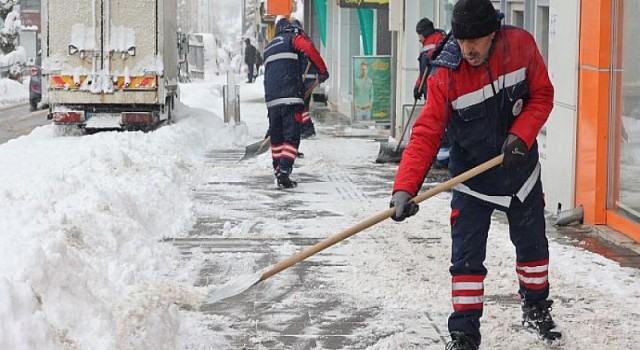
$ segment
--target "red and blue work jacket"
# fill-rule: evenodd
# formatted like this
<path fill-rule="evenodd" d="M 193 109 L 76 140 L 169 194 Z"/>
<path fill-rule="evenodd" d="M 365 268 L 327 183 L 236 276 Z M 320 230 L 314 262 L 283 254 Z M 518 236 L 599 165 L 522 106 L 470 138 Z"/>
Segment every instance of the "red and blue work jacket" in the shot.
<path fill-rule="evenodd" d="M 301 33 L 296 27 L 290 26 L 280 31 L 268 45 L 263 54 L 264 58 L 265 74 L 264 83 L 267 108 L 283 105 L 304 105 L 304 84 L 300 72 L 301 62 L 306 59 L 310 60 L 318 69 L 319 73 L 327 73 L 327 68 L 319 53 L 309 38 Z"/>
<path fill-rule="evenodd" d="M 536 137 L 552 110 L 554 91 L 544 62 L 531 35 L 526 31 L 514 27 L 504 26 L 496 33 L 487 63 L 473 67 L 462 56 L 460 48 L 455 38 L 451 37 L 445 44 L 442 51 L 431 63 L 433 67 L 428 79 L 427 100 L 413 127 L 410 141 L 403 155 L 394 184 L 394 192 L 401 190 L 414 194 L 418 192 L 436 154 L 442 136 L 447 126 L 451 144 L 449 169 L 452 176 L 456 176 L 499 155 L 507 135 L 511 133 L 521 138 L 529 149 L 528 157 L 516 167 L 508 168 L 497 166 L 464 182 L 455 189 L 507 208 L 513 196 L 524 199 L 539 178 L 540 168 Z"/>

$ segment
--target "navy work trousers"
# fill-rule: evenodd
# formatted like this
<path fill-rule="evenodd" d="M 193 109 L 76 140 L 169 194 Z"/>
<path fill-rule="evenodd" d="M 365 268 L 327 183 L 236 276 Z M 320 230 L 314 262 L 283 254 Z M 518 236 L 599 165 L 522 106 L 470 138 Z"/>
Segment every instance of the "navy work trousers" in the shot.
<path fill-rule="evenodd" d="M 300 119 L 300 115 L 304 106 L 302 105 L 279 105 L 268 109 L 269 125 L 269 131 L 271 146 L 273 165 L 276 176 L 280 173 L 285 174 L 290 174 L 297 155 L 300 142 L 300 123 L 295 119 Z"/>
<path fill-rule="evenodd" d="M 454 190 L 451 205 L 452 209 L 451 218 L 452 251 L 450 272 L 452 276 L 452 300 L 454 312 L 450 316 L 448 323 L 449 331 L 463 332 L 480 342 L 480 319 L 483 310 L 484 292 L 484 279 L 488 272 L 483 263 L 486 256 L 486 248 L 492 213 L 496 209 L 506 212 L 509 225 L 509 235 L 516 251 L 516 272 L 519 282 L 519 294 L 524 300 L 533 302 L 547 299 L 549 294 L 548 271 L 549 250 L 545 230 L 544 201 L 541 182 L 539 178 L 536 184 L 522 203 L 516 196 L 512 198 L 510 207 L 506 208 Z"/>

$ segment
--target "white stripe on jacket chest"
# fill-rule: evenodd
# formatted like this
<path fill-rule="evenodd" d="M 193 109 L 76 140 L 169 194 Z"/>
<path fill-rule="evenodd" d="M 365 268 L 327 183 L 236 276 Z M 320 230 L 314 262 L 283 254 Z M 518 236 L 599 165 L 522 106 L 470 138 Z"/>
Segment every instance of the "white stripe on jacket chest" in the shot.
<path fill-rule="evenodd" d="M 510 87 L 526 80 L 526 66 L 515 71 L 500 76 L 495 80 L 493 82 L 493 88 L 490 83 L 477 90 L 460 96 L 451 103 L 454 110 L 460 110 L 483 102 L 487 99 L 493 96 L 493 90 L 499 93 L 502 88 Z"/>

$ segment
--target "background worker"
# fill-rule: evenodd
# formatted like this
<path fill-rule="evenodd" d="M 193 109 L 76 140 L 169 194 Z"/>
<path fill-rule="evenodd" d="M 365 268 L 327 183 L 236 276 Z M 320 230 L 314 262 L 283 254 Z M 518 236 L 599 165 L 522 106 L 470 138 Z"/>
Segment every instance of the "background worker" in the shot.
<path fill-rule="evenodd" d="M 320 82 L 324 82 L 329 76 L 326 66 L 319 53 L 311 41 L 306 35 L 302 35 L 296 27 L 292 26 L 288 18 L 282 17 L 276 22 L 275 37 L 264 50 L 264 56 L 265 76 L 264 80 L 265 96 L 269 120 L 269 131 L 274 172 L 277 186 L 281 188 L 292 188 L 297 186 L 296 182 L 289 178 L 297 155 L 300 141 L 300 125 L 304 108 L 304 86 L 300 69 L 300 59 L 305 56 L 318 67 L 319 73 L 318 77 Z"/>
<path fill-rule="evenodd" d="M 446 33 L 443 30 L 435 28 L 431 20 L 425 17 L 418 21 L 416 27 L 416 31 L 419 41 L 422 45 L 418 58 L 420 73 L 417 78 L 415 83 L 413 92 L 415 100 L 426 99 L 426 89 L 427 87 L 425 74 L 428 74 L 428 69 L 431 63 L 430 60 L 435 50 L 445 37 Z M 446 130 L 440 143 L 440 147 L 436 155 L 434 165 L 435 168 L 444 168 L 448 167 L 450 148 L 450 143 Z"/>
<path fill-rule="evenodd" d="M 313 90 L 320 85 L 319 78 L 318 67 L 310 60 L 306 56 L 301 59 L 300 64 L 301 72 L 304 85 L 304 103 L 305 107 L 302 113 L 301 134 L 301 139 L 304 139 L 312 137 L 316 134 L 314 124 L 310 114 L 310 106 Z M 292 25 L 299 29 L 299 34 L 306 35 L 303 29 L 302 23 L 296 19 L 291 20 Z"/>

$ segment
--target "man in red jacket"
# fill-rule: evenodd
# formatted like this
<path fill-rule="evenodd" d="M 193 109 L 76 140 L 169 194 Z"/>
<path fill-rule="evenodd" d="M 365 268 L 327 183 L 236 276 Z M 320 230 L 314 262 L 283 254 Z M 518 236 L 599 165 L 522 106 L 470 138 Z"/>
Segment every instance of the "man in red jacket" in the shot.
<path fill-rule="evenodd" d="M 556 329 L 550 313 L 553 301 L 549 299 L 548 267 L 549 261 L 548 241 L 545 235 L 544 203 L 536 136 L 552 110 L 554 92 L 543 60 L 531 35 L 522 29 L 500 25 L 501 14 L 495 10 L 490 0 L 459 0 L 454 7 L 451 23 L 453 36 L 445 44 L 441 53 L 430 63 L 434 66 L 429 77 L 426 104 L 415 123 L 409 144 L 403 154 L 394 185 L 391 205 L 397 209 L 392 219 L 400 221 L 418 212 L 418 206 L 410 200 L 419 190 L 435 155 L 446 126 L 452 144 L 449 167 L 452 176 L 456 176 L 503 153 L 504 159 L 502 166 L 493 168 L 453 188 L 451 204 L 451 226 L 452 248 L 451 263 L 453 312 L 448 321 L 452 339 L 446 349 L 478 349 L 481 340 L 480 321 L 483 310 L 486 244 L 493 211 L 500 210 L 506 213 L 509 224 L 509 234 L 516 251 L 516 271 L 519 282 L 519 294 L 522 299 L 523 325 L 549 343 L 559 340 L 563 335 Z"/>
<path fill-rule="evenodd" d="M 437 29 L 433 25 L 432 21 L 425 17 L 418 21 L 416 27 L 416 31 L 419 40 L 422 45 L 418 58 L 420 73 L 416 80 L 414 87 L 414 99 L 419 100 L 426 96 L 426 79 L 423 84 L 423 77 L 427 70 L 430 63 L 430 58 L 434 50 L 440 43 L 446 34 L 443 30 Z"/>
<path fill-rule="evenodd" d="M 416 32 L 422 47 L 418 57 L 420 73 L 415 82 L 413 94 L 416 101 L 426 97 L 426 78 L 425 74 L 428 74 L 428 70 L 431 63 L 431 58 L 434 52 L 446 35 L 444 31 L 440 29 L 436 29 L 433 24 L 428 18 L 424 17 L 416 24 Z M 440 143 L 440 147 L 436 156 L 434 166 L 438 168 L 446 168 L 449 160 L 450 146 L 449 139 L 445 132 Z"/>

